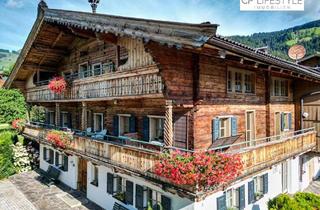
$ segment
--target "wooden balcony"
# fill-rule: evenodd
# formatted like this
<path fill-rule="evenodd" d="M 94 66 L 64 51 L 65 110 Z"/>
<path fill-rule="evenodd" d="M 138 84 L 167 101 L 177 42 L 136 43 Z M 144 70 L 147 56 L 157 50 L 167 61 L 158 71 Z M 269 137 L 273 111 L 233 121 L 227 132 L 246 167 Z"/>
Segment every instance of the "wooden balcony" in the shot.
<path fill-rule="evenodd" d="M 74 136 L 74 143 L 65 151 L 68 153 L 79 155 L 90 160 L 100 161 L 103 163 L 111 164 L 118 167 L 138 173 L 150 176 L 153 176 L 151 170 L 154 166 L 157 159 L 162 151 L 162 146 L 154 145 L 144 142 L 132 140 L 125 140 L 117 139 L 117 140 L 110 138 L 106 140 L 96 140 L 88 137 Z M 316 137 L 316 132 L 312 129 L 307 129 L 300 131 L 296 131 L 281 137 L 270 137 L 257 140 L 256 145 L 252 146 L 242 143 L 223 146 L 228 147 L 227 151 L 225 148 L 214 148 L 213 150 L 240 154 L 244 165 L 244 170 L 241 176 L 246 176 L 269 167 L 286 159 L 308 151 L 316 151 L 320 142 L 317 142 Z M 35 139 L 44 144 L 48 144 L 49 143 L 45 140 L 46 134 L 49 130 L 36 126 L 27 125 L 23 133 L 27 137 Z"/>
<path fill-rule="evenodd" d="M 128 72 L 123 72 L 107 73 L 102 75 L 86 77 L 87 78 L 76 79 L 72 81 L 70 87 L 63 94 L 55 94 L 50 91 L 46 85 L 28 89 L 26 94 L 27 102 L 46 102 L 69 101 L 76 101 L 105 100 L 120 98 L 150 97 L 162 97 L 164 85 L 160 75 L 159 76 L 158 70 L 153 67 L 146 68 Z"/>

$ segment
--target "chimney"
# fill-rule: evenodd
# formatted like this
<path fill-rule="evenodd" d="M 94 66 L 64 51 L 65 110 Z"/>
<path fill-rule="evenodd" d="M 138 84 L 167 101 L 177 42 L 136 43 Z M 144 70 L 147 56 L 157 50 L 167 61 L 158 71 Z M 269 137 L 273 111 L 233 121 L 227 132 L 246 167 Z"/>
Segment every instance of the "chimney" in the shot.
<path fill-rule="evenodd" d="M 96 13 L 97 5 L 99 4 L 100 0 L 88 0 L 88 1 L 90 4 L 92 8 L 92 13 Z"/>

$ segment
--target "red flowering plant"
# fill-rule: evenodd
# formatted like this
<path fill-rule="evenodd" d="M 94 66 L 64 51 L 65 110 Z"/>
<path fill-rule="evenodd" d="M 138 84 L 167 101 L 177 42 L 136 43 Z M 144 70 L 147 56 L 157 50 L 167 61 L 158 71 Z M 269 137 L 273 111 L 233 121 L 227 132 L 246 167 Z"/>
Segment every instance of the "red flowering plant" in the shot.
<path fill-rule="evenodd" d="M 67 132 L 54 130 L 49 132 L 48 132 L 46 137 L 47 141 L 51 143 L 53 145 L 60 148 L 64 149 L 72 143 L 73 138 L 72 134 Z"/>
<path fill-rule="evenodd" d="M 24 119 L 17 119 L 13 121 L 12 122 L 12 128 L 18 131 L 18 132 L 22 132 L 25 126 L 26 122 Z"/>
<path fill-rule="evenodd" d="M 60 94 L 65 91 L 67 87 L 67 83 L 65 79 L 63 78 L 65 77 L 59 76 L 57 77 L 55 77 L 51 80 L 50 81 L 48 85 L 48 87 L 53 93 Z"/>
<path fill-rule="evenodd" d="M 170 153 L 166 153 L 161 156 L 159 161 L 155 165 L 155 169 L 154 171 L 156 175 L 163 177 L 167 179 L 174 184 L 181 185 L 187 185 L 191 186 L 196 187 L 200 190 L 203 190 L 217 186 L 226 184 L 234 179 L 241 174 L 243 168 L 243 164 L 239 155 L 234 154 L 230 154 L 216 153 L 212 151 L 207 151 L 191 153 L 182 152 L 174 151 Z"/>

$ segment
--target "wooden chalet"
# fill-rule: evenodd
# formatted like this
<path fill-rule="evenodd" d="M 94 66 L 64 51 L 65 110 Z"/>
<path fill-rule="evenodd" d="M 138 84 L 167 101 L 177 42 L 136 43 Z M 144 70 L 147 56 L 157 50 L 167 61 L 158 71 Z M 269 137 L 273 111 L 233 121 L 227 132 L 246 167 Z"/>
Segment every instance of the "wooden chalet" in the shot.
<path fill-rule="evenodd" d="M 119 204 L 128 209 L 145 209 L 147 192 L 142 190 L 150 188 L 153 201 L 162 203 L 165 210 L 188 209 L 206 209 L 210 206 L 215 206 L 221 210 L 226 201 L 221 196 L 210 203 L 210 197 L 224 190 L 219 188 L 209 192 L 200 192 L 180 186 L 175 186 L 156 176 L 151 172 L 154 164 L 164 150 L 176 149 L 191 151 L 208 149 L 225 152 L 235 152 L 241 155 L 245 167 L 242 175 L 235 183 L 246 180 L 282 162 L 312 151 L 313 159 L 317 151 L 316 129 L 312 127 L 302 127 L 301 97 L 313 91 L 320 84 L 320 73 L 314 69 L 284 60 L 217 35 L 218 25 L 209 23 L 193 24 L 142 19 L 54 9 L 49 9 L 42 0 L 39 5 L 37 18 L 11 74 L 5 83 L 5 88 L 19 88 L 23 93 L 28 103 L 32 105 L 40 105 L 46 107 L 46 122 L 30 122 L 24 130 L 24 136 L 40 142 L 40 167 L 45 171 L 49 165 L 68 164 L 67 171 L 62 171 L 61 180 L 73 188 L 86 192 L 89 199 L 109 210 Z M 46 133 L 56 128 L 68 128 L 74 132 L 74 142 L 71 147 L 64 150 L 54 148 L 45 140 Z M 125 203 L 107 196 L 114 184 L 109 178 L 119 177 L 134 183 L 134 198 Z M 68 90 L 61 94 L 54 94 L 48 88 L 49 79 L 57 75 L 62 75 L 69 82 Z M 246 202 L 238 208 L 245 209 L 251 206 L 246 196 Z M 250 189 L 244 191 L 250 195 Z"/>

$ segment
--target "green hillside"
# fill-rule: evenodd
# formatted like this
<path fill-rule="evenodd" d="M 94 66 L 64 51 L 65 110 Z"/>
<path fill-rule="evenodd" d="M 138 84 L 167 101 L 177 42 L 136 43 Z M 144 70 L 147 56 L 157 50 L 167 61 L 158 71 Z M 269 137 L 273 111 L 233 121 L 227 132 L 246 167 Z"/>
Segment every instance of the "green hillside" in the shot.
<path fill-rule="evenodd" d="M 0 49 L 0 72 L 4 72 L 4 74 L 8 74 L 12 68 L 19 54 L 19 52 L 17 51 L 11 51 L 3 49 Z"/>
<path fill-rule="evenodd" d="M 256 33 L 249 36 L 234 36 L 228 37 L 241 43 L 248 45 L 252 47 L 258 47 L 269 46 L 271 54 L 287 59 L 289 59 L 287 55 L 288 50 L 291 46 L 295 44 L 299 44 L 303 45 L 306 49 L 308 55 L 310 55 L 320 51 L 320 20 L 310 22 L 302 25 L 287 29 L 279 31 L 264 33 Z"/>

